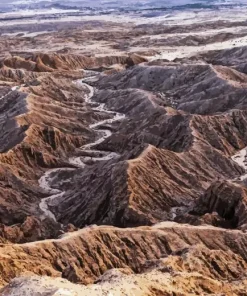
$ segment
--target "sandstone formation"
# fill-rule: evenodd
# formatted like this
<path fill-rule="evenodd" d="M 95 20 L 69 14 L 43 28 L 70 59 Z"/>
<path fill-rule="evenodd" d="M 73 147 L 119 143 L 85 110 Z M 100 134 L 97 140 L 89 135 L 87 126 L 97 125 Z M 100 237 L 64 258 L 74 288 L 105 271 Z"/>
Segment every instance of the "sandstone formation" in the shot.
<path fill-rule="evenodd" d="M 246 94 L 247 88 L 246 47 L 235 47 L 228 49 L 196 52 L 173 59 L 158 52 L 164 47 L 184 47 L 209 46 L 245 37 L 246 22 L 226 22 L 218 21 L 199 24 L 162 26 L 158 24 L 149 25 L 119 24 L 98 22 L 92 29 L 90 21 L 68 31 L 63 28 L 57 32 L 48 32 L 33 37 L 17 36 L 0 36 L 0 166 L 0 295 L 45 295 L 106 295 L 110 296 L 139 295 L 147 296 L 246 295 L 247 193 L 247 115 Z M 242 26 L 239 33 L 229 33 L 227 29 L 235 30 L 234 26 Z M 209 30 L 205 36 L 197 36 L 202 29 Z M 6 32 L 16 28 L 5 28 Z M 43 51 L 46 41 L 48 49 Z M 60 26 L 54 22 L 54 29 Z M 61 47 L 61 42 L 69 47 Z"/>
<path fill-rule="evenodd" d="M 24 267 L 29 276 L 35 274 L 67 277 L 71 282 L 84 283 L 92 283 L 97 279 L 94 285 L 84 286 L 76 286 L 64 280 L 34 277 L 16 279 L 1 291 L 2 295 L 16 295 L 16 293 L 31 293 L 36 296 L 37 286 L 42 296 L 49 292 L 53 295 L 61 289 L 69 292 L 73 295 L 88 295 L 93 292 L 97 295 L 103 295 L 110 292 L 114 295 L 124 295 L 131 292 L 140 295 L 221 295 L 244 295 L 246 282 L 245 276 L 246 264 L 245 250 L 241 247 L 246 243 L 246 234 L 240 231 L 225 230 L 208 226 L 202 226 L 198 227 L 173 223 L 163 223 L 152 227 L 142 227 L 134 229 L 121 229 L 110 227 L 90 227 L 57 240 L 32 243 L 22 245 L 4 246 L 0 249 L 1 265 L 5 272 L 4 277 L 6 281 L 14 276 L 18 276 Z"/>

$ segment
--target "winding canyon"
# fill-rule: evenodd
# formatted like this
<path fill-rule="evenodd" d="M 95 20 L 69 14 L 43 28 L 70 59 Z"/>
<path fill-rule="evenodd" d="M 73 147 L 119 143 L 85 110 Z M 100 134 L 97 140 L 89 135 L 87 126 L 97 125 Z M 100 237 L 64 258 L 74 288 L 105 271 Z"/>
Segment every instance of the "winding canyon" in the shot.
<path fill-rule="evenodd" d="M 154 3 L 141 5 L 129 3 L 119 4 L 109 3 L 105 12 L 102 7 L 66 6 L 36 1 L 35 3 L 15 3 L 15 12 L 6 4 L 0 16 L 0 294 L 6 296 L 85 296 L 190 296 L 194 295 L 245 296 L 247 285 L 247 187 L 247 86 L 246 7 L 243 3 L 239 6 L 220 2 L 181 4 L 158 9 Z"/>
<path fill-rule="evenodd" d="M 82 146 L 81 148 L 82 152 L 86 153 L 86 156 L 75 157 L 71 157 L 69 160 L 70 163 L 80 167 L 85 168 L 87 162 L 92 163 L 99 161 L 106 161 L 118 156 L 118 154 L 111 152 L 96 150 L 91 150 L 93 147 L 98 145 L 105 141 L 106 138 L 110 137 L 112 133 L 110 129 L 100 129 L 100 126 L 106 124 L 110 123 L 111 124 L 124 118 L 125 118 L 125 115 L 120 113 L 107 110 L 104 103 L 100 103 L 97 107 L 92 108 L 95 112 L 100 111 L 114 116 L 109 119 L 104 119 L 88 126 L 93 129 L 100 134 L 99 138 L 93 142 Z M 49 209 L 49 202 L 52 202 L 53 199 L 58 199 L 58 200 L 63 198 L 64 192 L 62 192 L 58 189 L 51 188 L 49 184 L 52 183 L 53 178 L 55 173 L 61 173 L 61 171 L 69 172 L 76 169 L 68 168 L 61 168 L 57 169 L 52 169 L 46 172 L 39 180 L 39 184 L 41 188 L 50 193 L 55 193 L 50 196 L 42 199 L 39 205 L 40 208 L 46 217 L 52 218 L 57 223 L 55 216 Z M 93 104 L 92 98 L 94 95 L 94 88 L 88 84 L 84 83 L 80 80 L 78 80 L 74 83 L 79 86 L 86 86 L 89 92 L 85 98 L 85 102 L 89 104 Z M 96 77 L 92 71 L 89 71 L 89 78 L 93 79 Z M 49 176 L 53 174 L 53 177 Z M 87 71 L 84 72 L 87 73 Z"/>

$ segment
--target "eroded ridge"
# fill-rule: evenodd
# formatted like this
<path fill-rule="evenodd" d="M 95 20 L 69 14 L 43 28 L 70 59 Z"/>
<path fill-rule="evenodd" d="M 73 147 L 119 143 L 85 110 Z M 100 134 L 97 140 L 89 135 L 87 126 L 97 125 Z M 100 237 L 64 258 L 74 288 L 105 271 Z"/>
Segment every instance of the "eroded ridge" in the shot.
<path fill-rule="evenodd" d="M 131 10 L 125 15 L 131 22 L 120 21 L 123 10 L 117 16 L 115 10 L 108 11 L 107 17 L 114 16 L 115 22 L 91 19 L 97 17 L 97 9 L 73 11 L 73 17 L 85 17 L 86 21 L 62 22 L 68 11 L 59 4 L 59 15 L 51 8 L 44 22 L 37 23 L 31 31 L 17 32 L 26 29 L 34 19 L 44 17 L 38 13 L 27 19 L 11 19 L 12 26 L 4 27 L 1 13 L 0 28 L 7 34 L 0 35 L 0 171 L 0 295 L 100 295 L 116 296 L 137 295 L 150 296 L 173 295 L 240 295 L 246 295 L 246 231 L 247 227 L 246 152 L 247 143 L 246 78 L 246 22 L 240 20 L 234 21 L 208 20 L 213 8 L 201 9 L 184 7 L 186 14 L 174 8 L 158 24 L 156 13 L 163 14 L 159 9 L 138 13 Z M 228 8 L 223 12 L 219 9 L 216 13 L 229 19 Z M 177 15 L 185 17 L 182 23 L 177 24 Z M 193 22 L 204 14 L 203 22 Z M 18 29 L 14 22 L 21 23 Z"/>

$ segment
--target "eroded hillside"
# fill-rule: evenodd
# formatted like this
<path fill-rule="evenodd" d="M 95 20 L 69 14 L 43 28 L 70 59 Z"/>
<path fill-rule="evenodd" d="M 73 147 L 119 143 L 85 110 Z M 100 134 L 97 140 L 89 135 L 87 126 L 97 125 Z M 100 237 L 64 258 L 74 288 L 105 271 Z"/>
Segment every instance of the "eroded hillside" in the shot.
<path fill-rule="evenodd" d="M 247 143 L 247 78 L 245 68 L 245 47 L 214 51 L 210 51 L 171 61 L 151 57 L 140 51 L 136 53 L 90 56 L 72 52 L 20 52 L 2 57 L 0 64 L 0 273 L 0 295 L 141 295 L 145 296 L 176 295 L 246 295 L 246 283 L 247 175 L 246 147 Z M 165 42 L 170 46 L 194 42 L 210 44 L 217 40 L 227 41 L 233 35 L 217 34 L 210 39 L 168 37 Z M 138 43 L 146 32 L 141 26 L 127 33 Z M 186 29 L 178 26 L 169 29 L 170 33 L 187 34 Z M 168 33 L 155 25 L 151 35 Z M 106 41 L 114 39 L 116 34 L 105 32 Z M 102 36 L 94 32 L 94 41 Z M 21 40 L 31 46 L 30 40 Z"/>

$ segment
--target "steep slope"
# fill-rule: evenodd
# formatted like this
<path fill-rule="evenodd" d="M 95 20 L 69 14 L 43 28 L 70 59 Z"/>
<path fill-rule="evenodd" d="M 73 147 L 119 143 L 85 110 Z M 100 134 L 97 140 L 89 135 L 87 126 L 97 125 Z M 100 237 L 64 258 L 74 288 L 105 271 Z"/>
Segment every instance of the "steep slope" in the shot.
<path fill-rule="evenodd" d="M 246 170 L 244 149 L 247 145 L 246 134 L 246 78 L 244 74 L 228 66 L 158 61 L 136 65 L 144 60 L 136 56 L 130 61 L 120 57 L 99 59 L 65 55 L 38 55 L 8 58 L 3 61 L 0 107 L 1 140 L 0 169 L 0 284 L 6 287 L 0 292 L 4 295 L 15 295 L 19 292 L 36 294 L 35 282 L 44 295 L 60 293 L 59 289 L 67 289 L 71 295 L 88 295 L 94 292 L 123 295 L 133 288 L 141 295 L 243 295 L 246 287 Z M 13 278 L 25 275 L 62 277 L 74 283 L 91 285 L 79 287 L 60 279 L 42 278 Z M 104 70 L 116 63 L 121 64 L 123 70 L 116 74 L 105 75 Z M 80 68 L 94 69 L 98 71 L 84 71 Z M 95 223 L 103 226 L 87 226 Z"/>
<path fill-rule="evenodd" d="M 228 110 L 236 108 L 241 109 L 245 109 L 246 88 L 246 84 L 235 80 L 237 71 L 234 72 L 234 76 L 228 80 L 227 68 L 221 68 L 221 72 L 213 67 L 205 64 L 188 64 L 183 65 L 175 63 L 161 66 L 156 61 L 156 65 L 145 66 L 141 65 L 127 71 L 118 73 L 113 77 L 106 77 L 101 80 L 99 87 L 104 89 L 106 88 L 115 89 L 138 88 L 154 92 L 158 92 L 161 97 L 163 102 L 168 106 L 174 107 L 190 113 L 204 114 L 214 114 L 218 112 L 224 112 Z M 243 77 L 241 81 L 247 81 L 245 76 L 242 74 Z M 239 72 L 238 77 L 242 76 Z"/>
<path fill-rule="evenodd" d="M 246 236 L 243 232 L 224 230 L 211 227 L 195 227 L 173 223 L 163 223 L 153 227 L 142 227 L 134 229 L 120 229 L 109 227 L 91 227 L 67 236 L 58 240 L 33 243 L 20 246 L 14 245 L 0 248 L 1 266 L 5 268 L 5 281 L 19 274 L 23 268 L 32 273 L 37 274 L 57 276 L 61 275 L 73 282 L 91 283 L 108 269 L 113 268 L 121 268 L 107 272 L 98 280 L 96 285 L 85 287 L 74 286 L 63 281 L 43 279 L 19 279 L 14 281 L 2 291 L 3 295 L 12 295 L 22 283 L 23 289 L 29 285 L 29 289 L 35 294 L 36 290 L 31 282 L 36 281 L 41 290 L 55 292 L 58 287 L 71 289 L 72 295 L 89 295 L 89 293 L 107 293 L 112 292 L 113 295 L 122 295 L 134 288 L 142 295 L 174 295 L 207 295 L 220 293 L 242 295 L 245 285 L 246 255 L 242 247 L 246 242 Z M 11 259 L 12 264 L 8 264 Z M 133 271 L 138 274 L 133 275 Z"/>
<path fill-rule="evenodd" d="M 37 81 L 38 86 L 22 87 L 17 90 L 11 90 L 1 98 L 1 110 L 2 114 L 1 123 L 1 146 L 2 152 L 0 156 L 1 168 L 1 184 L 0 188 L 1 210 L 1 217 L 0 222 L 8 226 L 19 224 L 15 227 L 3 230 L 3 236 L 13 241 L 25 241 L 26 238 L 18 233 L 22 233 L 22 225 L 30 215 L 38 218 L 34 218 L 35 224 L 42 228 L 44 223 L 44 232 L 42 229 L 40 234 L 37 233 L 37 238 L 52 237 L 59 235 L 57 231 L 53 231 L 54 227 L 59 230 L 60 226 L 56 226 L 50 223 L 50 227 L 45 226 L 49 221 L 40 222 L 39 218 L 40 214 L 39 205 L 40 199 L 48 194 L 38 187 L 37 180 L 48 167 L 57 166 L 63 166 L 69 153 L 84 142 L 90 137 L 94 138 L 94 133 L 88 128 L 88 124 L 84 122 L 80 119 L 83 114 L 87 114 L 88 121 L 93 120 L 93 114 L 90 119 L 90 114 L 83 105 L 83 98 L 81 102 L 77 99 L 81 91 L 72 85 L 71 81 L 61 78 L 46 77 L 46 76 Z M 78 110 L 73 110 L 73 99 L 77 101 Z M 27 240 L 32 240 L 32 234 L 26 237 Z M 80 129 L 84 131 L 84 135 L 79 134 Z M 71 86 L 72 90 L 68 91 Z"/>
<path fill-rule="evenodd" d="M 100 68 L 109 67 L 116 64 L 130 66 L 141 63 L 146 61 L 146 59 L 142 57 L 135 54 L 131 54 L 128 56 L 122 56 L 90 57 L 78 55 L 46 54 L 39 53 L 37 54 L 26 54 L 22 57 L 16 56 L 9 58 L 4 59 L 2 63 L 3 66 L 14 69 L 20 69 L 33 72 L 52 72 L 60 70 L 71 71 L 71 70 Z"/>
<path fill-rule="evenodd" d="M 2 84 L 0 101 L 1 147 L 0 161 L 1 165 L 0 207 L 2 228 L 1 233 L 3 241 L 7 240 L 18 242 L 34 240 L 46 237 L 56 237 L 61 229 L 61 225 L 42 217 L 42 212 L 39 206 L 40 200 L 50 194 L 43 189 L 39 187 L 37 181 L 46 170 L 53 167 L 74 167 L 69 161 L 69 156 L 75 148 L 95 138 L 97 134 L 88 126 L 96 121 L 110 117 L 106 113 L 93 111 L 85 101 L 88 91 L 87 87 L 78 88 L 73 81 L 83 76 L 83 71 L 71 71 L 75 68 L 80 68 L 86 64 L 93 67 L 93 59 L 88 60 L 84 57 L 41 56 L 33 57 L 36 62 L 18 57 L 2 60 L 1 78 Z M 39 63 L 42 59 L 47 63 L 54 61 L 53 73 L 48 73 L 46 68 L 44 74 L 39 74 L 35 63 Z M 124 59 L 114 57 L 114 59 L 100 59 L 96 62 L 96 66 L 118 62 L 132 60 L 131 56 Z M 58 71 L 59 62 L 65 61 L 61 69 L 65 67 L 68 71 Z M 38 230 L 35 236 L 35 226 Z M 28 235 L 27 224 L 30 230 Z M 135 60 L 139 58 L 132 56 Z"/>
<path fill-rule="evenodd" d="M 126 85 L 126 76 L 133 75 L 138 71 L 148 71 L 148 67 L 141 66 L 112 76 L 103 78 L 95 83 L 102 88 L 94 95 L 94 100 L 104 104 L 112 110 L 125 113 L 128 117 L 119 124 L 112 124 L 112 134 L 94 148 L 104 151 L 109 151 L 122 155 L 119 159 L 97 163 L 92 162 L 88 168 L 76 171 L 72 176 L 73 187 L 68 184 L 63 188 L 65 192 L 62 199 L 55 200 L 49 205 L 61 223 L 72 223 L 79 227 L 94 223 L 121 226 L 132 226 L 155 223 L 159 221 L 168 220 L 187 221 L 177 217 L 177 210 L 185 214 L 196 208 L 198 200 L 216 180 L 232 180 L 244 173 L 243 169 L 233 162 L 230 157 L 237 150 L 246 146 L 246 112 L 236 110 L 222 114 L 205 116 L 197 115 L 187 115 L 182 111 L 171 109 L 161 96 L 150 91 L 134 88 L 124 89 Z M 156 76 L 162 71 L 168 71 L 166 67 L 152 68 Z M 195 217 L 191 218 L 198 224 L 205 223 L 206 219 L 199 219 Z M 118 83 L 118 89 L 110 90 L 114 82 Z M 237 193 L 232 191 L 233 198 Z M 106 81 L 112 81 L 107 84 L 103 86 Z M 238 223 L 233 227 L 241 227 Z M 214 222 L 208 220 L 209 225 Z M 95 183 L 99 186 L 90 186 Z M 53 185 L 57 189 L 55 181 Z M 228 87 L 228 83 L 223 86 Z"/>

